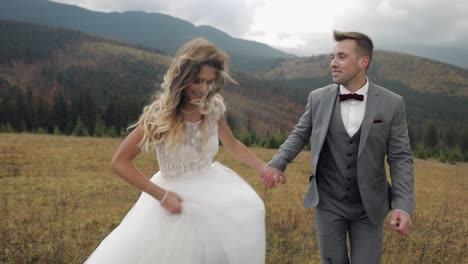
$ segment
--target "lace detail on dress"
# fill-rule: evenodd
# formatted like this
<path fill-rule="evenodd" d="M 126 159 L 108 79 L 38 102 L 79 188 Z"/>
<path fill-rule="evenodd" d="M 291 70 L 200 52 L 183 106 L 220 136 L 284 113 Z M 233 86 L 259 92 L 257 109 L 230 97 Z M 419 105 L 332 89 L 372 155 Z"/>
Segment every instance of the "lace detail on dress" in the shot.
<path fill-rule="evenodd" d="M 163 142 L 156 145 L 156 149 L 157 157 L 162 177 L 166 180 L 171 181 L 175 181 L 184 177 L 193 172 L 209 169 L 219 148 L 218 135 L 218 127 L 217 122 L 225 110 L 224 104 L 220 102 L 215 105 L 212 113 L 206 116 L 208 122 L 204 127 L 207 131 L 207 136 L 206 145 L 202 147 L 201 140 L 201 121 L 195 122 L 185 122 L 185 126 L 182 144 L 173 145 Z"/>

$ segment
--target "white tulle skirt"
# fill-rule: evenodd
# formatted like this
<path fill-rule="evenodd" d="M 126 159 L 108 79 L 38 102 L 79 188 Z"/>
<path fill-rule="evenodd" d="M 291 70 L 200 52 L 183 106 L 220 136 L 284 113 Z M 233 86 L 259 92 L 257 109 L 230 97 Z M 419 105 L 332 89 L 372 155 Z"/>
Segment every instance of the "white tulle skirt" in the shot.
<path fill-rule="evenodd" d="M 254 190 L 235 172 L 215 161 L 209 170 L 193 173 L 175 182 L 170 182 L 163 179 L 159 172 L 151 178 L 151 181 L 180 195 L 183 200 L 183 212 L 179 215 L 172 215 L 160 205 L 158 201 L 144 192 L 118 227 L 105 238 L 85 263 L 90 264 L 125 264 L 148 264 L 152 263 L 167 264 L 265 264 L 265 211 L 263 202 Z"/>

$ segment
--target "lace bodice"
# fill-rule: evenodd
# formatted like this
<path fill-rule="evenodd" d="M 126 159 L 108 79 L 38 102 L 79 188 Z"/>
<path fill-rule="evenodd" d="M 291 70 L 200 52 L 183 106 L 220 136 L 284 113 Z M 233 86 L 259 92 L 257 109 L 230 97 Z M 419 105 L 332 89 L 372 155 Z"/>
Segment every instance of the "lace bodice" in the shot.
<path fill-rule="evenodd" d="M 219 149 L 218 132 L 218 127 L 217 122 L 221 116 L 225 111 L 225 107 L 223 103 L 219 102 L 211 113 L 205 117 L 207 122 L 204 127 L 207 131 L 207 139 L 204 146 L 202 146 L 201 137 L 202 133 L 201 128 L 201 121 L 193 123 L 186 121 L 181 144 L 172 145 L 165 142 L 160 143 L 156 145 L 156 149 L 157 157 L 161 174 L 164 179 L 170 181 L 175 181 L 184 177 L 193 172 L 200 171 L 207 169 L 211 166 L 214 157 Z"/>

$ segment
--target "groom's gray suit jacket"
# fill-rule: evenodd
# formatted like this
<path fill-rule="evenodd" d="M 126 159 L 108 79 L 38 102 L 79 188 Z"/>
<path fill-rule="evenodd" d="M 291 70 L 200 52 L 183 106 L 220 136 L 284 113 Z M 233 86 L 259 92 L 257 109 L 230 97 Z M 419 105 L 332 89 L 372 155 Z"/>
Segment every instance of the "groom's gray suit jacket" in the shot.
<path fill-rule="evenodd" d="M 380 223 L 386 216 L 390 208 L 399 209 L 411 214 L 413 209 L 413 190 L 414 186 L 413 173 L 413 159 L 409 141 L 404 103 L 402 97 L 384 88 L 369 82 L 369 88 L 366 108 L 361 130 L 357 161 L 357 176 L 360 195 L 368 216 L 373 223 Z M 311 159 L 313 171 L 303 205 L 309 208 L 318 206 L 319 198 L 316 177 L 316 170 L 322 148 L 327 135 L 334 104 L 339 92 L 339 85 L 333 84 L 313 91 L 309 94 L 307 106 L 304 113 L 286 141 L 282 144 L 277 153 L 269 163 L 269 165 L 278 169 L 284 171 L 287 165 L 291 162 L 310 140 L 311 148 Z M 387 180 L 384 162 L 386 157 L 390 170 L 391 186 Z"/>

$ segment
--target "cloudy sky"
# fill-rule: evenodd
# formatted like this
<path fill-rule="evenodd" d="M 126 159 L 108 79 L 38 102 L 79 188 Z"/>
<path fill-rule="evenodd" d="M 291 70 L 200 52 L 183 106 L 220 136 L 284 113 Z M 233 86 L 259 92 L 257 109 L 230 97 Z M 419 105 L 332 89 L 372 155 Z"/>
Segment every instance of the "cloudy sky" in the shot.
<path fill-rule="evenodd" d="M 168 14 L 191 22 L 196 25 L 208 25 L 218 28 L 234 37 L 259 41 L 295 54 L 304 56 L 328 53 L 333 43 L 331 36 L 333 29 L 348 31 L 360 31 L 366 33 L 373 38 L 376 48 L 391 49 L 400 46 L 424 46 L 446 48 L 466 48 L 468 44 L 468 2 L 464 0 L 278 0 L 112 0 L 52 0 L 56 2 L 76 5 L 92 10 L 106 12 L 142 11 Z"/>

